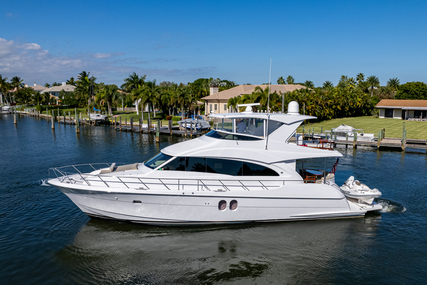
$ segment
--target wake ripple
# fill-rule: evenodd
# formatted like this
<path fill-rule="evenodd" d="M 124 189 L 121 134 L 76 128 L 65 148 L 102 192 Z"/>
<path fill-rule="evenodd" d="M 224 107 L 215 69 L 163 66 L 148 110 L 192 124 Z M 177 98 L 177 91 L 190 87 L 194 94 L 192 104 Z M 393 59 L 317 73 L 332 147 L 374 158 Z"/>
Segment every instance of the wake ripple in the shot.
<path fill-rule="evenodd" d="M 382 206 L 383 208 L 381 212 L 384 213 L 403 213 L 407 210 L 406 209 L 402 204 L 389 200 L 385 199 L 376 199 L 376 202 Z"/>

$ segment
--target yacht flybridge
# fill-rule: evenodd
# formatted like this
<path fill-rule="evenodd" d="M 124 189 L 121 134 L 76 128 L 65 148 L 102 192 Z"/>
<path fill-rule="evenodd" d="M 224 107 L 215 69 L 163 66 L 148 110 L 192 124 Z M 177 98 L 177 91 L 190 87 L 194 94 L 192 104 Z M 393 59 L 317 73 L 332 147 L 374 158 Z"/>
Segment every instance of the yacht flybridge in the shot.
<path fill-rule="evenodd" d="M 298 126 L 305 120 L 316 118 L 299 114 L 298 102 L 290 102 L 287 114 L 251 112 L 254 104 L 245 104 L 246 111 L 238 113 L 213 114 L 209 117 L 215 121 L 213 130 L 201 137 L 172 145 L 161 150 L 159 154 L 145 162 L 118 166 L 114 163 L 107 165 L 76 165 L 50 169 L 56 175 L 47 182 L 57 187 L 74 202 L 87 215 L 102 218 L 158 225 L 184 225 L 290 221 L 363 216 L 366 212 L 381 210 L 381 206 L 372 201 L 366 203 L 359 199 L 348 198 L 335 183 L 333 171 L 297 168 L 298 162 L 308 159 L 335 159 L 342 156 L 338 151 L 309 148 L 288 143 Z"/>

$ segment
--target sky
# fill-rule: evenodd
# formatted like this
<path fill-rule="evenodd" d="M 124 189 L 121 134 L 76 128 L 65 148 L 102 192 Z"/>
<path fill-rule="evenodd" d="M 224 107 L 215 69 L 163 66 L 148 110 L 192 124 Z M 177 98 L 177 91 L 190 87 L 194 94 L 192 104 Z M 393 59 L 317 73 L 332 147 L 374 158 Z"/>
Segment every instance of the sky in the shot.
<path fill-rule="evenodd" d="M 427 16 L 427 1 L 364 1 L 322 1 L 318 0 L 282 1 L 221 1 L 135 1 L 87 1 L 37 1 L 3 0 L 0 6 L 0 75 L 9 79 L 17 75 L 30 85 L 58 82 L 64 82 L 84 70 L 97 78 L 96 82 L 119 85 L 133 72 L 150 80 L 189 83 L 199 78 L 217 78 L 233 81 L 239 84 L 260 84 L 269 82 L 271 64 L 271 81 L 274 85 L 279 77 L 293 76 L 296 82 L 312 81 L 317 87 L 327 80 L 337 84 L 342 75 L 355 78 L 358 73 L 377 76 L 383 86 L 391 78 L 398 78 L 401 84 L 414 81 L 427 82 Z"/>

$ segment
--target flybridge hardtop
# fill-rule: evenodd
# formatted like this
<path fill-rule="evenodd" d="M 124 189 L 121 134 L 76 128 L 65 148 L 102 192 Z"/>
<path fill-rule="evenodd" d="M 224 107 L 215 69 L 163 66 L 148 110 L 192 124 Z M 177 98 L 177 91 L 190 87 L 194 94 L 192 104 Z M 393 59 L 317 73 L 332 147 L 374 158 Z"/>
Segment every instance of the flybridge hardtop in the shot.
<path fill-rule="evenodd" d="M 213 114 L 209 116 L 214 119 L 214 129 L 206 135 L 190 141 L 178 143 L 163 149 L 162 153 L 171 156 L 208 157 L 224 157 L 233 159 L 260 160 L 268 164 L 286 161 L 311 158 L 334 157 L 339 157 L 343 156 L 337 151 L 308 148 L 303 148 L 299 146 L 288 144 L 289 140 L 299 126 L 303 121 L 317 118 L 312 116 L 300 115 L 298 111 L 298 104 L 295 102 L 291 102 L 288 114 L 274 113 L 260 113 L 252 112 L 251 107 L 260 104 L 243 104 L 238 106 L 246 106 L 246 111 L 239 113 Z"/>
<path fill-rule="evenodd" d="M 316 149 L 290 144 L 289 140 L 303 121 L 316 117 L 300 115 L 298 102 L 290 102 L 287 114 L 265 113 L 257 113 L 250 110 L 253 104 L 246 104 L 246 112 L 226 114 L 214 114 L 210 116 L 214 121 L 214 129 L 202 137 L 166 147 L 159 154 L 145 162 L 125 165 L 107 164 L 97 168 L 95 164 L 52 168 L 51 172 L 57 176 L 48 180 L 49 184 L 57 187 L 66 195 L 84 212 L 89 216 L 148 224 L 163 225 L 188 225 L 286 221 L 352 217 L 360 217 L 369 211 L 382 210 L 381 206 L 372 201 L 359 198 L 363 193 L 358 193 L 358 199 L 350 197 L 335 184 L 335 173 L 338 159 L 330 171 L 326 171 L 327 158 L 342 156 L 338 151 Z M 321 171 L 304 168 L 305 158 L 324 158 L 325 169 Z"/>

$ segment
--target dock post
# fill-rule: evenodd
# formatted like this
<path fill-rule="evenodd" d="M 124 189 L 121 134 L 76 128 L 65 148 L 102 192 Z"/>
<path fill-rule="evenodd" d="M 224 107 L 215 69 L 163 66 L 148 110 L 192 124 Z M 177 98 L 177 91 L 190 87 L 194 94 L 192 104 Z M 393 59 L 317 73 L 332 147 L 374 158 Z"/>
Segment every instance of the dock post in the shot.
<path fill-rule="evenodd" d="M 192 138 L 193 134 L 193 121 L 191 121 L 190 126 L 190 135 Z"/>
<path fill-rule="evenodd" d="M 16 108 L 15 108 L 11 111 L 13 111 L 14 117 L 14 124 L 17 125 L 16 112 Z"/>
<path fill-rule="evenodd" d="M 139 131 L 141 134 L 142 126 L 142 118 L 139 118 Z"/>
<path fill-rule="evenodd" d="M 346 148 L 348 148 L 348 133 L 346 133 Z"/>
<path fill-rule="evenodd" d="M 78 117 L 77 108 L 75 108 L 75 113 L 76 129 L 76 133 L 78 134 L 80 133 L 79 126 L 80 128 L 79 124 L 79 120 Z"/>
<path fill-rule="evenodd" d="M 70 111 L 68 112 L 69 116 L 69 123 L 71 126 L 71 112 Z"/>
<path fill-rule="evenodd" d="M 66 114 L 64 110 L 63 115 L 63 122 L 65 126 L 66 124 Z"/>
<path fill-rule="evenodd" d="M 59 123 L 60 121 L 60 112 L 58 107 L 57 109 L 57 119 Z"/>
<path fill-rule="evenodd" d="M 405 122 L 403 122 L 403 126 L 402 139 L 402 151 L 405 151 L 406 145 L 406 133 Z"/>
<path fill-rule="evenodd" d="M 184 122 L 185 136 L 186 138 L 187 136 L 187 124 L 188 123 Z"/>
<path fill-rule="evenodd" d="M 168 121 L 170 135 L 172 135 L 172 119 Z"/>
<path fill-rule="evenodd" d="M 48 123 L 49 121 L 49 116 L 48 111 L 48 107 L 46 107 L 46 117 Z"/>
<path fill-rule="evenodd" d="M 354 148 L 356 148 L 357 134 L 357 133 L 355 130 L 354 132 L 353 147 Z"/>
<path fill-rule="evenodd" d="M 127 131 L 127 118 L 125 118 L 125 127 Z"/>
<path fill-rule="evenodd" d="M 122 129 L 122 120 L 120 115 L 119 120 L 119 128 L 121 132 Z"/>
<path fill-rule="evenodd" d="M 130 124 L 131 132 L 133 132 L 133 117 L 131 117 L 130 120 Z"/>
<path fill-rule="evenodd" d="M 323 126 L 322 124 L 320 133 L 323 134 Z"/>
<path fill-rule="evenodd" d="M 160 121 L 158 118 L 157 122 L 156 135 L 156 142 L 160 143 L 159 142 L 160 127 Z"/>
<path fill-rule="evenodd" d="M 56 129 L 55 128 L 55 124 L 54 123 L 55 119 L 53 118 L 55 118 L 54 114 L 54 110 L 52 110 L 51 125 L 52 130 Z"/>

